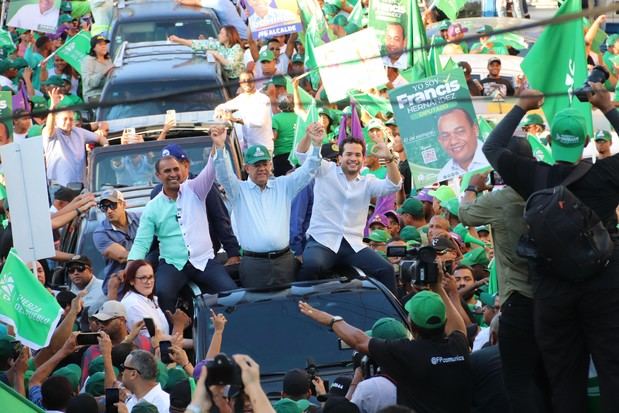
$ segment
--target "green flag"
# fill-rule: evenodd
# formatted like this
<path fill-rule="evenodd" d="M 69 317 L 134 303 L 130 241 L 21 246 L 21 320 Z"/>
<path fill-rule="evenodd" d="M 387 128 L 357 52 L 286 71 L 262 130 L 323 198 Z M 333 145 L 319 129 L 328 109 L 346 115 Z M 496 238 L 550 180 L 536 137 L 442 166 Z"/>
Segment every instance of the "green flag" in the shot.
<path fill-rule="evenodd" d="M 487 292 L 492 295 L 495 295 L 499 293 L 499 285 L 497 273 L 496 262 L 494 258 L 493 258 L 489 265 L 489 271 L 490 273 L 488 285 L 488 290 Z"/>
<path fill-rule="evenodd" d="M 321 39 L 324 43 L 334 39 L 335 37 L 329 28 L 321 8 L 317 1 L 318 0 L 297 0 L 298 5 L 302 22 L 306 32 L 310 32 L 313 37 L 314 45 L 318 46 L 319 44 L 317 40 Z"/>
<path fill-rule="evenodd" d="M 0 275 L 0 320 L 15 327 L 16 337 L 24 344 L 36 350 L 48 346 L 55 328 L 62 314 L 62 309 L 57 302 L 54 296 L 44 287 L 12 249 L 10 252 Z"/>
<path fill-rule="evenodd" d="M 9 412 L 30 413 L 44 413 L 44 410 L 37 406 L 29 400 L 15 391 L 14 389 L 0 381 L 0 404 L 3 408 L 3 411 Z"/>
<path fill-rule="evenodd" d="M 409 0 L 408 5 L 408 10 L 406 23 L 407 43 L 407 48 L 411 51 L 409 54 L 411 60 L 410 67 L 417 65 L 417 69 L 412 72 L 416 73 L 424 72 L 424 77 L 432 76 L 433 74 L 429 63 L 428 52 L 426 48 L 428 44 L 425 27 L 421 15 L 418 4 L 416 0 Z"/>
<path fill-rule="evenodd" d="M 436 7 L 442 11 L 448 18 L 448 19 L 452 21 L 457 19 L 459 11 L 463 8 L 466 3 L 466 0 L 436 0 L 435 3 Z"/>
<path fill-rule="evenodd" d="M 535 43 L 521 64 L 521 67 L 526 75 L 531 88 L 539 90 L 546 95 L 542 109 L 549 124 L 552 125 L 555 114 L 561 110 L 570 107 L 579 111 L 585 119 L 589 135 L 592 136 L 592 126 L 591 105 L 587 102 L 580 102 L 573 94 L 574 90 L 581 87 L 586 80 L 588 75 L 583 30 L 583 20 L 579 18 L 548 26 Z M 582 9 L 580 0 L 566 0 L 557 12 L 554 17 L 580 13 Z M 553 62 L 552 66 L 539 63 L 541 62 Z"/>
<path fill-rule="evenodd" d="M 297 121 L 294 127 L 295 131 L 293 149 L 290 153 L 288 160 L 293 165 L 298 165 L 299 162 L 296 156 L 296 149 L 299 143 L 305 135 L 307 127 L 314 122 L 318 122 L 319 118 L 315 100 L 309 107 L 305 118 L 298 116 Z"/>
<path fill-rule="evenodd" d="M 485 141 L 489 135 L 492 131 L 494 127 L 491 123 L 479 115 L 477 118 L 478 122 L 479 130 L 479 134 L 482 141 Z"/>
<path fill-rule="evenodd" d="M 362 3 L 362 1 L 358 1 L 356 4 L 348 17 L 348 22 L 353 24 L 360 28 L 364 27 L 364 9 Z"/>
<path fill-rule="evenodd" d="M 85 31 L 81 31 L 76 35 L 74 36 L 58 49 L 56 53 L 76 70 L 81 74 L 81 62 L 88 54 L 90 50 L 90 44 L 91 36 L 89 32 Z"/>
<path fill-rule="evenodd" d="M 553 166 L 555 162 L 551 152 L 550 148 L 541 143 L 539 139 L 535 136 L 528 134 L 527 139 L 531 147 L 534 157 L 539 161 L 546 163 Z"/>
<path fill-rule="evenodd" d="M 309 75 L 312 86 L 314 90 L 318 90 L 320 83 L 320 76 L 314 52 L 314 47 L 318 45 L 322 44 L 321 40 L 312 35 L 311 30 L 307 30 L 305 38 L 305 52 L 304 63 L 307 70 L 310 71 L 310 75 Z M 315 45 L 315 41 L 321 42 L 321 43 Z"/>
<path fill-rule="evenodd" d="M 8 31 L 0 29 L 0 48 L 5 49 L 11 52 L 17 49 L 14 43 L 10 33 Z"/>
<path fill-rule="evenodd" d="M 393 109 L 389 100 L 385 98 L 367 93 L 358 91 L 350 91 L 348 94 L 352 100 L 353 100 L 357 103 L 358 107 L 366 112 L 372 117 L 377 117 L 381 113 L 387 117 L 393 114 Z"/>

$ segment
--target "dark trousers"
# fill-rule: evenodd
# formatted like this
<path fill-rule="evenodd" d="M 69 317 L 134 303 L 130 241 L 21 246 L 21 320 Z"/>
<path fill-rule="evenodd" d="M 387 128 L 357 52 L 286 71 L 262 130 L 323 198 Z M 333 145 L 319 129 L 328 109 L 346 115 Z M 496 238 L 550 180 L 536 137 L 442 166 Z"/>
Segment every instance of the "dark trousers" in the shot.
<path fill-rule="evenodd" d="M 274 259 L 245 256 L 241 257 L 241 262 L 239 268 L 239 273 L 242 287 L 247 288 L 261 288 L 289 284 L 294 281 L 295 271 L 296 267 L 294 262 L 296 261 L 291 252 L 288 252 Z"/>
<path fill-rule="evenodd" d="M 501 307 L 501 312 L 499 330 L 499 348 L 501 357 L 504 381 L 511 407 L 511 412 L 515 413 L 522 412 L 539 413 L 551 411 L 549 383 L 544 369 L 540 351 L 534 336 L 534 323 L 533 300 L 518 293 L 512 293 Z"/>
<path fill-rule="evenodd" d="M 275 177 L 286 175 L 287 172 L 293 168 L 288 159 L 289 153 L 277 155 L 273 156 L 273 172 Z"/>
<path fill-rule="evenodd" d="M 333 267 L 337 265 L 355 266 L 362 270 L 367 275 L 379 281 L 383 284 L 396 295 L 396 282 L 394 270 L 392 265 L 373 250 L 369 248 L 365 248 L 356 253 L 347 241 L 343 239 L 337 254 L 310 237 L 303 252 L 303 263 L 297 279 L 301 281 L 316 280 L 328 276 Z"/>
<path fill-rule="evenodd" d="M 554 296 L 535 299 L 534 318 L 536 336 L 552 389 L 552 403 L 555 412 L 586 412 L 589 360 L 590 353 L 597 370 L 601 396 L 602 412 L 619 412 L 619 289 L 613 288 L 588 290 L 574 287 L 568 291 Z"/>
<path fill-rule="evenodd" d="M 186 285 L 189 280 L 193 281 L 200 287 L 203 292 L 207 292 L 212 294 L 237 288 L 237 286 L 226 271 L 223 265 L 218 262 L 214 259 L 209 259 L 203 272 L 197 269 L 188 261 L 180 272 L 175 266 L 167 263 L 161 259 L 156 271 L 156 293 L 158 298 L 159 304 L 163 310 L 169 310 L 173 312 L 181 289 Z"/>

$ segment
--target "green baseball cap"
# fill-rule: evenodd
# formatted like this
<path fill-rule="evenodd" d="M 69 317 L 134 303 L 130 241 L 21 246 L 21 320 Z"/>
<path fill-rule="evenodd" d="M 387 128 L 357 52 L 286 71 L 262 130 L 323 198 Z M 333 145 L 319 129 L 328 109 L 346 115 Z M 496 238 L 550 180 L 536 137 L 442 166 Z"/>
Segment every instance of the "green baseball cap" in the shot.
<path fill-rule="evenodd" d="M 424 208 L 423 203 L 419 200 L 415 198 L 407 198 L 400 208 L 397 211 L 398 214 L 409 214 L 415 217 L 420 217 L 424 215 Z"/>
<path fill-rule="evenodd" d="M 357 25 L 351 22 L 350 22 L 344 26 L 344 30 L 346 34 L 351 34 L 356 32 L 360 30 L 360 27 Z"/>
<path fill-rule="evenodd" d="M 451 22 L 448 20 L 442 20 L 439 25 L 439 31 L 448 30 L 451 25 Z"/>
<path fill-rule="evenodd" d="M 348 25 L 348 20 L 344 15 L 340 14 L 338 14 L 331 19 L 330 23 L 334 25 L 342 26 L 343 28 L 347 23 Z"/>
<path fill-rule="evenodd" d="M 545 126 L 545 123 L 542 117 L 538 114 L 528 114 L 524 119 L 521 124 L 522 127 L 533 125 L 538 125 Z"/>
<path fill-rule="evenodd" d="M 245 163 L 252 165 L 258 162 L 263 161 L 267 161 L 271 160 L 271 156 L 268 150 L 265 146 L 261 145 L 254 145 L 249 147 L 246 151 L 244 156 L 245 158 Z"/>
<path fill-rule="evenodd" d="M 479 234 L 479 232 L 485 232 L 483 231 L 490 233 L 490 231 L 489 226 L 486 225 L 476 226 L 476 230 Z"/>
<path fill-rule="evenodd" d="M 79 97 L 75 95 L 67 95 L 63 97 L 63 98 L 58 104 L 57 108 L 61 108 L 70 107 L 82 104 L 84 103 L 82 99 Z"/>
<path fill-rule="evenodd" d="M 24 58 L 19 57 L 12 61 L 12 67 L 13 67 L 19 70 L 25 68 L 29 66 L 27 62 Z"/>
<path fill-rule="evenodd" d="M 457 198 L 453 198 L 446 201 L 442 201 L 440 204 L 441 207 L 445 209 L 451 214 L 458 217 L 458 213 L 460 205 L 459 201 Z"/>
<path fill-rule="evenodd" d="M 390 317 L 385 317 L 377 320 L 372 327 L 373 328 L 365 333 L 370 337 L 386 340 L 396 340 L 409 338 L 409 333 L 405 326 L 399 321 Z"/>
<path fill-rule="evenodd" d="M 479 294 L 479 298 L 483 305 L 495 308 L 495 304 L 496 294 L 491 294 L 487 292 L 482 292 Z"/>
<path fill-rule="evenodd" d="M 105 372 L 100 371 L 93 374 L 89 375 L 89 377 L 85 387 L 85 392 L 88 393 L 94 397 L 102 396 L 105 392 L 104 382 L 105 376 Z"/>
<path fill-rule="evenodd" d="M 380 129 L 382 130 L 385 126 L 383 122 L 379 119 L 377 118 L 374 118 L 370 119 L 367 125 L 367 129 L 368 131 L 374 129 Z"/>
<path fill-rule="evenodd" d="M 488 266 L 489 262 L 486 252 L 484 248 L 475 248 L 464 254 L 460 262 L 460 265 L 472 266 L 477 265 Z"/>
<path fill-rule="evenodd" d="M 67 81 L 62 77 L 57 75 L 53 75 L 48 77 L 48 79 L 41 83 L 44 85 L 49 86 L 64 86 Z"/>
<path fill-rule="evenodd" d="M 9 59 L 5 59 L 0 61 L 0 73 L 3 73 L 13 68 L 13 66 L 12 61 L 8 60 Z"/>
<path fill-rule="evenodd" d="M 34 96 L 30 98 L 30 100 L 32 104 L 32 110 L 35 111 L 43 111 L 48 109 L 48 103 L 46 99 L 42 96 Z"/>
<path fill-rule="evenodd" d="M 322 9 L 325 16 L 332 16 L 339 12 L 340 8 L 332 4 L 325 3 Z"/>
<path fill-rule="evenodd" d="M 283 398 L 273 404 L 273 408 L 275 409 L 276 413 L 302 413 L 306 411 L 312 404 L 306 399 L 302 399 L 297 401 L 287 398 Z"/>
<path fill-rule="evenodd" d="M 612 136 L 610 132 L 606 130 L 598 130 L 595 134 L 594 136 L 594 140 L 597 141 L 601 140 L 611 142 L 612 140 Z"/>
<path fill-rule="evenodd" d="M 304 56 L 300 54 L 297 53 L 293 55 L 291 60 L 293 64 L 294 63 L 304 63 Z"/>
<path fill-rule="evenodd" d="M 608 36 L 606 40 L 606 46 L 609 47 L 614 47 L 614 46 L 618 39 L 619 41 L 619 34 L 613 34 L 609 36 Z"/>
<path fill-rule="evenodd" d="M 100 355 L 96 357 L 88 364 L 88 375 L 91 376 L 98 372 L 103 372 L 104 370 L 104 362 L 103 357 L 104 356 Z"/>
<path fill-rule="evenodd" d="M 157 382 L 162 386 L 160 387 L 165 388 L 167 384 L 168 378 L 168 370 L 165 364 L 160 361 L 157 361 Z"/>
<path fill-rule="evenodd" d="M 266 49 L 261 52 L 260 52 L 258 60 L 260 62 L 270 62 L 274 60 L 275 60 L 275 56 L 273 52 L 267 49 Z"/>
<path fill-rule="evenodd" d="M 493 31 L 493 27 L 489 25 L 484 25 L 476 31 L 479 34 L 491 34 Z"/>
<path fill-rule="evenodd" d="M 471 235 L 466 227 L 461 223 L 459 223 L 453 230 L 453 232 L 460 236 L 465 243 L 473 243 L 481 246 L 485 246 L 485 243 Z M 487 226 L 486 229 L 487 231 Z"/>
<path fill-rule="evenodd" d="M 371 241 L 373 242 L 384 243 L 388 242 L 391 238 L 390 233 L 385 230 L 379 229 L 371 232 L 370 233 L 368 237 L 363 239 L 363 241 L 367 243 Z"/>
<path fill-rule="evenodd" d="M 138 403 L 131 409 L 131 413 L 158 413 L 159 411 L 157 407 L 157 406 L 148 402 L 144 400 L 143 400 Z"/>
<path fill-rule="evenodd" d="M 456 195 L 454 191 L 450 187 L 445 185 L 440 185 L 437 189 L 428 191 L 428 195 L 429 195 L 435 198 L 441 202 L 448 201 L 448 200 L 456 198 Z"/>
<path fill-rule="evenodd" d="M 434 292 L 425 290 L 415 294 L 405 305 L 405 308 L 408 313 L 411 320 L 416 326 L 427 329 L 433 329 L 442 328 L 446 321 L 446 310 L 445 305 L 440 296 Z"/>
<path fill-rule="evenodd" d="M 71 363 L 61 368 L 56 370 L 51 376 L 62 376 L 68 379 L 71 385 L 73 390 L 79 389 L 80 382 L 82 373 L 81 369 L 77 364 Z"/>
<path fill-rule="evenodd" d="M 72 3 L 70 2 L 62 2 L 60 8 L 61 11 L 64 12 L 71 12 L 72 10 Z"/>
<path fill-rule="evenodd" d="M 164 389 L 166 391 L 170 391 L 175 385 L 188 378 L 187 374 L 180 366 L 176 366 L 178 367 L 168 369 L 167 373 L 168 375 L 168 380 Z"/>
<path fill-rule="evenodd" d="M 551 138 L 552 142 L 551 147 L 553 158 L 557 161 L 561 161 L 575 163 L 580 160 L 584 147 L 587 135 L 587 131 L 584 118 L 577 109 L 567 108 L 560 111 L 555 115 L 551 129 Z"/>
<path fill-rule="evenodd" d="M 422 243 L 421 242 L 421 236 L 418 230 L 414 226 L 408 225 L 403 227 L 400 231 L 399 235 L 401 239 L 407 242 L 412 241 L 416 242 L 418 244 Z"/>
<path fill-rule="evenodd" d="M 72 22 L 74 20 L 73 17 L 69 14 L 62 14 L 59 16 L 58 23 L 59 25 Z"/>
<path fill-rule="evenodd" d="M 278 86 L 286 86 L 286 79 L 281 75 L 276 75 L 272 77 L 271 82 L 273 85 Z"/>

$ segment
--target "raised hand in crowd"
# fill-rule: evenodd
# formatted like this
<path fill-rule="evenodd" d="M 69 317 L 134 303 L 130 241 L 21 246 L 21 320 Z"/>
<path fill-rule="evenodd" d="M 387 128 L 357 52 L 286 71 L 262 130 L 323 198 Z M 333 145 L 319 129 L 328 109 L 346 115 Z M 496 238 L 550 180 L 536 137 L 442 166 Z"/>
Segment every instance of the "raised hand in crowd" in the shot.
<path fill-rule="evenodd" d="M 213 142 L 213 147 L 216 149 L 224 148 L 226 139 L 227 137 L 226 128 L 221 126 L 213 126 L 210 130 L 211 134 L 211 138 Z"/>
<path fill-rule="evenodd" d="M 268 398 L 262 389 L 260 383 L 260 374 L 259 365 L 250 357 L 246 355 L 241 355 L 237 354 L 232 357 L 239 366 L 241 370 L 245 394 L 249 396 L 253 410 L 253 411 L 263 413 L 273 413 L 275 412 Z"/>
<path fill-rule="evenodd" d="M 543 105 L 544 101 L 544 97 L 542 92 L 532 89 L 528 89 L 521 92 L 517 102 L 517 106 L 521 107 L 525 112 L 532 110 L 539 109 Z"/>

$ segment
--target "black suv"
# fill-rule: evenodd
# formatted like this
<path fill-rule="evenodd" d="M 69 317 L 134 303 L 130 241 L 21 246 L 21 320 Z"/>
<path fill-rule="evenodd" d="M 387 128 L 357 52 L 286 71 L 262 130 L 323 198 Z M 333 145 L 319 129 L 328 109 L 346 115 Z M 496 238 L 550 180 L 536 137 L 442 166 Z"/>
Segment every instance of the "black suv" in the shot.
<path fill-rule="evenodd" d="M 101 97 L 102 106 L 97 112 L 97 120 L 112 120 L 163 114 L 172 109 L 179 113 L 211 110 L 229 98 L 224 87 L 219 64 L 205 54 L 195 53 L 188 47 L 162 41 L 130 44 L 124 43 L 114 61 L 116 67 L 104 86 Z M 143 99 L 137 103 L 135 99 Z"/>
<path fill-rule="evenodd" d="M 221 26 L 220 22 L 214 10 L 206 8 L 195 9 L 176 4 L 173 0 L 163 1 L 135 1 L 120 0 L 115 8 L 110 31 L 110 55 L 114 56 L 124 42 L 135 43 L 158 41 L 166 40 L 172 34 L 183 38 L 198 39 L 200 35 L 216 38 Z"/>
<path fill-rule="evenodd" d="M 303 300 L 317 308 L 342 317 L 353 326 L 369 331 L 376 320 L 383 317 L 393 317 L 408 326 L 407 316 L 397 300 L 383 285 L 370 278 L 359 279 L 340 278 L 315 282 L 298 282 L 286 287 L 263 290 L 252 290 L 240 289 L 236 291 L 214 295 L 205 294 L 194 298 L 194 347 L 197 361 L 205 358 L 213 331 L 213 326 L 210 320 L 210 309 L 224 314 L 228 321 L 225 327 L 222 349 L 226 354 L 249 354 L 260 366 L 262 386 L 270 399 L 280 399 L 283 377 L 288 370 L 295 368 L 307 368 L 331 383 L 339 375 L 352 375 L 352 350 L 339 340 L 337 336 L 327 328 L 302 315 L 298 309 L 298 301 Z"/>

